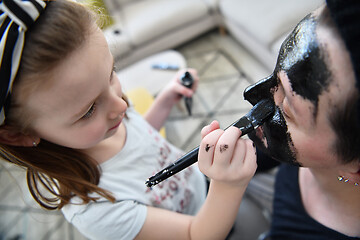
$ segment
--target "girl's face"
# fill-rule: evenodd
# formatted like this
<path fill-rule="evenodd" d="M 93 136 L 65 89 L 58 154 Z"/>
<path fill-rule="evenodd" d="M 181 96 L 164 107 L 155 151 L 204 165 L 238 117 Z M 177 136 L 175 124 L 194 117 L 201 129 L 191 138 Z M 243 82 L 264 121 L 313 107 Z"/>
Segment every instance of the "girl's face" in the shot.
<path fill-rule="evenodd" d="M 102 32 L 98 30 L 92 31 L 84 45 L 69 55 L 51 74 L 50 84 L 42 86 L 33 93 L 27 100 L 25 106 L 32 111 L 35 118 L 31 126 L 37 136 L 46 140 L 64 146 L 77 149 L 87 149 L 93 147 L 103 140 L 115 134 L 117 130 L 122 123 L 127 107 L 126 103 L 122 98 L 122 90 L 118 79 L 113 69 L 114 61 Z"/>
<path fill-rule="evenodd" d="M 341 107 L 345 100 L 352 92 L 355 82 L 349 57 L 341 43 L 333 36 L 329 30 L 321 26 L 316 28 L 316 20 L 312 17 L 308 16 L 296 27 L 294 31 L 283 44 L 278 57 L 278 62 L 273 75 L 247 88 L 244 93 L 245 98 L 254 105 L 262 98 L 269 98 L 273 100 L 276 108 L 274 115 L 253 133 L 249 135 L 259 148 L 279 161 L 288 162 L 296 165 L 317 168 L 331 168 L 339 166 L 340 162 L 335 152 L 334 146 L 336 135 L 329 121 L 332 112 Z"/>

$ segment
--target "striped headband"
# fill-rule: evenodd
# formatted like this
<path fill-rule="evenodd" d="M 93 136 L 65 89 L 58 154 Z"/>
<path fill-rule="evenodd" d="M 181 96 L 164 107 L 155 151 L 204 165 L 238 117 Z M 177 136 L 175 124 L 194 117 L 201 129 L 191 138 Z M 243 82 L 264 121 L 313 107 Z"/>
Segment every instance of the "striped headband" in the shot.
<path fill-rule="evenodd" d="M 1 0 L 0 7 L 0 33 L 1 37 L 0 48 L 0 119 L 0 125 L 4 124 L 5 119 L 5 115 L 8 110 L 10 103 L 10 99 L 13 82 L 16 76 L 19 66 L 24 45 L 25 33 L 28 28 L 32 25 L 46 6 L 45 2 L 41 0 Z"/>

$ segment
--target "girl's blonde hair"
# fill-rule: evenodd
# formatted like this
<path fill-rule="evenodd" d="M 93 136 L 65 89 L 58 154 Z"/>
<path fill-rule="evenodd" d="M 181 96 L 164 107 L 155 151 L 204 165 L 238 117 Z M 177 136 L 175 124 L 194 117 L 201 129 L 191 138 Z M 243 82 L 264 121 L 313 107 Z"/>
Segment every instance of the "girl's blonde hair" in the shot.
<path fill-rule="evenodd" d="M 24 108 L 21 104 L 25 99 L 39 87 L 44 87 L 51 79 L 51 72 L 60 62 L 65 60 L 72 52 L 82 46 L 91 32 L 95 29 L 97 19 L 95 14 L 79 3 L 65 0 L 49 1 L 45 10 L 36 22 L 26 34 L 25 44 L 18 74 L 15 80 L 10 108 L 5 125 L 13 127 L 25 134 L 31 133 L 31 109 Z M 27 181 L 30 192 L 36 201 L 43 207 L 47 209 L 60 209 L 69 202 L 72 197 L 76 195 L 82 199 L 84 203 L 97 200 L 97 197 L 90 197 L 88 193 L 95 193 L 114 202 L 113 196 L 107 191 L 98 187 L 100 171 L 96 162 L 88 156 L 80 151 L 57 145 L 43 139 L 37 147 L 17 147 L 0 144 L 0 157 L 27 170 Z"/>

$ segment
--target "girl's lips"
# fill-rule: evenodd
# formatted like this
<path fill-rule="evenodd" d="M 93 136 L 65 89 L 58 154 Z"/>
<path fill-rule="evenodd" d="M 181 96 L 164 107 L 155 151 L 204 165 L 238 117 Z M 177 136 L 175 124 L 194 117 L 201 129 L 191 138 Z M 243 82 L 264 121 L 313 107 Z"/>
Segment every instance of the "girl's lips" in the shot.
<path fill-rule="evenodd" d="M 116 129 L 118 126 L 119 128 L 119 124 L 120 125 L 122 121 L 120 121 L 120 122 L 116 124 L 116 125 L 109 129 L 109 131 Z"/>

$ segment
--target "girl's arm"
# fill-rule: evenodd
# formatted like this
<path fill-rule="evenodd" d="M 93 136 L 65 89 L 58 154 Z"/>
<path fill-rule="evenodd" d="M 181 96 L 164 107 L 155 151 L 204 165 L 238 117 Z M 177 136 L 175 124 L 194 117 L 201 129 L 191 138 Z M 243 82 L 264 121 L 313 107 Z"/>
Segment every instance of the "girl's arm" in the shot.
<path fill-rule="evenodd" d="M 145 118 L 154 128 L 158 130 L 162 127 L 166 120 L 172 108 L 178 101 L 182 99 L 183 96 L 190 97 L 193 95 L 197 87 L 199 79 L 197 75 L 197 71 L 194 69 L 186 69 L 178 72 L 175 76 L 165 87 L 158 95 L 155 99 L 154 102 L 146 113 Z M 194 82 L 191 89 L 187 88 L 180 83 L 180 77 L 185 73 L 183 72 L 187 71 L 191 74 L 194 79 Z"/>
<path fill-rule="evenodd" d="M 241 131 L 233 126 L 224 131 L 219 129 L 219 124 L 215 121 L 202 130 L 203 139 L 199 148 L 199 169 L 211 179 L 208 195 L 202 207 L 196 216 L 191 216 L 153 207 L 148 207 L 148 213 L 145 223 L 136 239 L 225 239 L 234 223 L 243 195 L 248 183 L 256 170 L 256 161 L 255 150 L 250 140 L 239 139 Z"/>

